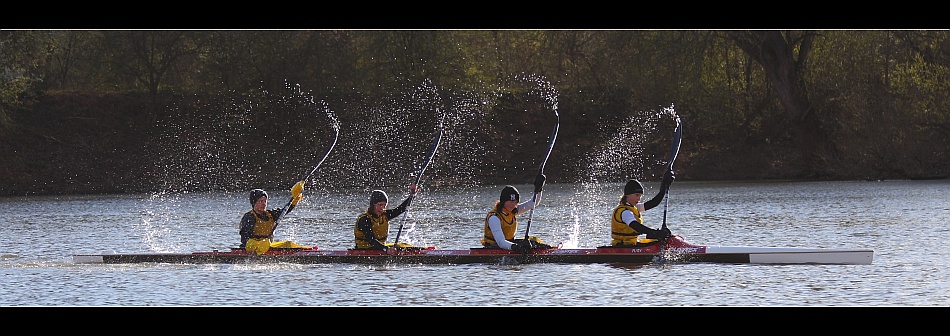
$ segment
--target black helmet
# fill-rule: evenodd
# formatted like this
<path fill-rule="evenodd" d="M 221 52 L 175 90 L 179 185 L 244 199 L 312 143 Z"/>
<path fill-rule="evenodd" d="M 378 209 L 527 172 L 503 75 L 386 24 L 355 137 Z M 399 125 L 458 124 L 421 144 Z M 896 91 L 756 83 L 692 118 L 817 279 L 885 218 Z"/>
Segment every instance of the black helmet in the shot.
<path fill-rule="evenodd" d="M 642 184 L 638 181 L 634 179 L 630 179 L 626 184 L 624 188 L 624 194 L 643 193 L 644 190 Z"/>
<path fill-rule="evenodd" d="M 370 202 L 370 206 L 382 201 L 387 201 L 388 203 L 388 197 L 384 191 L 380 190 L 373 190 L 371 193 L 369 200 Z"/>
<path fill-rule="evenodd" d="M 510 200 L 519 201 L 520 195 L 518 191 L 515 187 L 509 185 L 504 187 L 500 195 L 499 201 L 503 203 Z"/>
<path fill-rule="evenodd" d="M 267 193 L 264 190 L 260 189 L 254 189 L 250 191 L 249 200 L 252 206 L 262 197 L 267 197 Z"/>

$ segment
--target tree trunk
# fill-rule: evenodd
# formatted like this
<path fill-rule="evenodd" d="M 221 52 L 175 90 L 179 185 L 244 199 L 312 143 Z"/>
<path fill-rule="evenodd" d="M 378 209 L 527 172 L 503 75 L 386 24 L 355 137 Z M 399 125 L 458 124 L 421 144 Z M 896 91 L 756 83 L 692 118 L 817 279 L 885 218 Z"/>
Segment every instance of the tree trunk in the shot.
<path fill-rule="evenodd" d="M 828 137 L 822 128 L 809 100 L 805 83 L 802 76 L 815 34 L 815 32 L 808 31 L 799 33 L 769 30 L 763 31 L 734 32 L 729 35 L 730 39 L 750 57 L 764 68 L 767 77 L 786 112 L 786 116 L 798 144 L 806 177 L 817 177 L 822 175 L 821 157 L 828 148 Z"/>

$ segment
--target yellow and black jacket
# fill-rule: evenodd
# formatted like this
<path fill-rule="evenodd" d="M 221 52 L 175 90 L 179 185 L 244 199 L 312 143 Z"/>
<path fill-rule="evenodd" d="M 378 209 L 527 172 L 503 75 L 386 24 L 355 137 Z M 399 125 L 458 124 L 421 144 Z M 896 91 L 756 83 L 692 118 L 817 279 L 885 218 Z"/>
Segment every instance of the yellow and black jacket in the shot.
<path fill-rule="evenodd" d="M 276 225 L 276 217 L 282 212 L 280 207 L 275 209 L 267 210 L 262 214 L 258 214 L 251 210 L 244 214 L 241 221 L 240 230 L 241 241 L 240 248 L 244 248 L 249 239 L 265 239 L 272 238 L 273 232 Z"/>
<path fill-rule="evenodd" d="M 397 217 L 406 211 L 414 196 L 411 195 L 396 208 L 386 210 L 379 216 L 374 216 L 369 209 L 358 216 L 354 227 L 355 245 L 355 249 L 383 249 L 386 245 L 386 241 L 388 237 L 389 225 L 389 220 Z"/>

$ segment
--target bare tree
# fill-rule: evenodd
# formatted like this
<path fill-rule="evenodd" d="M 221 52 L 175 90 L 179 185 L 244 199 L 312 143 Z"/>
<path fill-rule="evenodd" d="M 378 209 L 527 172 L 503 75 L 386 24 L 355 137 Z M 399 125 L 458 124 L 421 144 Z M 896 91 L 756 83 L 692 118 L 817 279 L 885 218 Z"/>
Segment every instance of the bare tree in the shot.
<path fill-rule="evenodd" d="M 181 64 L 200 53 L 205 46 L 200 32 L 182 31 L 117 31 L 106 34 L 106 44 L 111 46 L 114 57 L 109 60 L 115 71 L 119 72 L 123 77 L 132 78 L 138 83 L 144 86 L 152 98 L 152 105 L 149 109 L 153 109 L 159 92 L 170 74 L 182 72 L 191 67 Z"/>
<path fill-rule="evenodd" d="M 803 76 L 813 42 L 817 35 L 815 31 L 788 31 L 769 30 L 765 31 L 725 31 L 726 36 L 748 55 L 752 59 L 763 67 L 770 84 L 786 112 L 786 117 L 795 136 L 807 175 L 814 176 L 819 175 L 822 169 L 819 159 L 831 148 L 826 132 L 822 129 L 808 94 Z"/>

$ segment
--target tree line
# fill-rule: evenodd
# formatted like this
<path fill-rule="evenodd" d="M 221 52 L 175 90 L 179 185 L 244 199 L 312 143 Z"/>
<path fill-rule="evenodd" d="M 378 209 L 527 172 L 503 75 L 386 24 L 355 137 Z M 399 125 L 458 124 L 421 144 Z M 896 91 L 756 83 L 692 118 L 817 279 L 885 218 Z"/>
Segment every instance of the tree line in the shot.
<path fill-rule="evenodd" d="M 81 118 L 69 109 L 37 110 L 53 101 L 66 101 L 82 94 L 100 98 L 100 102 L 82 102 L 101 115 L 116 115 L 131 121 L 112 125 L 116 141 L 128 141 L 138 127 L 151 130 L 157 121 L 186 118 L 187 108 L 169 109 L 169 97 L 231 100 L 283 90 L 291 83 L 308 90 L 342 112 L 355 101 L 375 102 L 407 88 L 407 83 L 433 82 L 445 91 L 483 93 L 513 90 L 502 83 L 516 73 L 538 74 L 559 90 L 561 114 L 575 125 L 608 125 L 596 132 L 611 133 L 628 117 L 673 104 L 685 123 L 690 146 L 684 146 L 677 165 L 681 177 L 693 179 L 756 179 L 779 178 L 837 179 L 946 178 L 950 172 L 950 31 L 934 30 L 478 30 L 5 30 L 0 31 L 0 130 L 6 158 L 7 191 L 13 183 L 23 187 L 31 169 L 49 164 L 35 153 L 40 143 L 55 144 L 60 129 L 31 124 L 30 117 Z M 593 140 L 581 138 L 586 129 L 565 129 L 566 143 L 584 149 Z M 103 100 L 137 99 L 144 105 L 110 103 L 130 110 L 101 112 Z M 344 118 L 364 118 L 367 108 L 360 107 Z M 658 149 L 668 141 L 656 139 Z"/>

